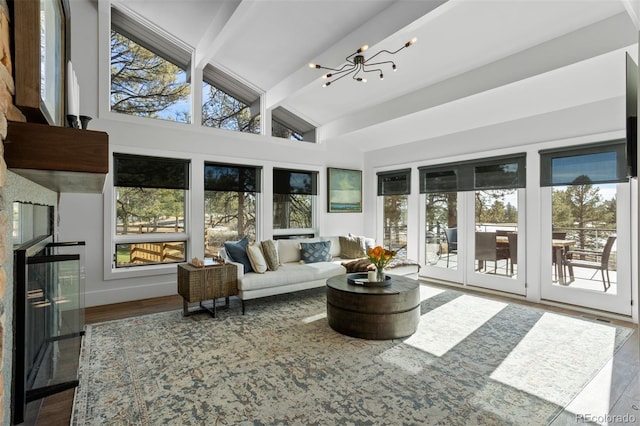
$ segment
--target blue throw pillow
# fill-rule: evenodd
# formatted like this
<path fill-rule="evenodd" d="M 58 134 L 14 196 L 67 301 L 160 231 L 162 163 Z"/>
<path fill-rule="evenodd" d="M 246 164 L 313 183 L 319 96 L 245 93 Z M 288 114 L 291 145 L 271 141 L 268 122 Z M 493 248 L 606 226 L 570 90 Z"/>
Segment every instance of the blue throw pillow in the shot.
<path fill-rule="evenodd" d="M 319 242 L 315 242 L 309 243 L 300 242 L 301 250 L 301 259 L 306 263 L 311 263 L 331 261 L 332 257 L 330 253 L 331 243 L 330 241 L 323 241 Z"/>
<path fill-rule="evenodd" d="M 225 242 L 224 247 L 228 255 L 231 259 L 233 261 L 240 263 L 244 266 L 244 273 L 253 272 L 253 270 L 246 250 L 250 240 L 246 236 L 239 241 L 235 242 Z"/>

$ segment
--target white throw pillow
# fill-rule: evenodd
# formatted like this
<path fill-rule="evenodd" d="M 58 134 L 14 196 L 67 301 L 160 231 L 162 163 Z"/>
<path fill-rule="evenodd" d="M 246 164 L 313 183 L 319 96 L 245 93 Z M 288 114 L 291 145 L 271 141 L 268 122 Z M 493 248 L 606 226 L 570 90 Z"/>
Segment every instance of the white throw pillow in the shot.
<path fill-rule="evenodd" d="M 251 242 L 247 247 L 247 254 L 254 272 L 262 274 L 267 271 L 267 264 L 261 249 L 261 245 L 255 242 Z"/>

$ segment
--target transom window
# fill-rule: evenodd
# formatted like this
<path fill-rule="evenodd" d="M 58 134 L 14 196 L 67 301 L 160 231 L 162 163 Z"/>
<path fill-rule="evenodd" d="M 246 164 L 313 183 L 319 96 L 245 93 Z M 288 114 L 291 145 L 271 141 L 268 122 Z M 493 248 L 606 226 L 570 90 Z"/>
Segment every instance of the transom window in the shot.
<path fill-rule="evenodd" d="M 202 124 L 207 127 L 211 127 L 256 134 L 260 134 L 260 94 L 216 68 L 208 64 L 203 71 L 202 97 L 203 101 L 202 110 Z"/>
<path fill-rule="evenodd" d="M 190 97 L 190 85 L 187 79 L 187 72 L 190 68 L 191 52 L 179 43 L 153 29 L 116 8 L 112 8 L 111 35 L 111 71 L 110 107 L 112 111 L 125 114 L 187 123 L 191 120 Z"/>

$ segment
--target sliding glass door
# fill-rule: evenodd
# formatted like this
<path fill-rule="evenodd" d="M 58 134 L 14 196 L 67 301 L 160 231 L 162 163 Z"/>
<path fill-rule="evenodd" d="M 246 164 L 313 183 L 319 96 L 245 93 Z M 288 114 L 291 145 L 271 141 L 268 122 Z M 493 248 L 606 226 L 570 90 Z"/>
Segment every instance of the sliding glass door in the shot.
<path fill-rule="evenodd" d="M 518 231 L 523 228 L 523 204 L 525 180 L 524 169 L 525 154 L 516 154 L 461 163 L 424 167 L 420 168 L 420 189 L 423 194 L 424 210 L 420 213 L 424 220 L 424 234 L 421 241 L 422 275 L 429 277 L 518 294 L 525 294 L 523 262 L 518 263 L 518 254 L 524 252 L 524 234 Z"/>
<path fill-rule="evenodd" d="M 624 144 L 621 140 L 599 144 L 545 151 L 541 152 L 542 180 L 542 217 L 544 222 L 542 266 L 543 274 L 541 293 L 543 299 L 572 304 L 627 315 L 631 314 L 630 256 L 625 254 L 630 252 L 630 210 L 631 188 L 626 177 Z"/>

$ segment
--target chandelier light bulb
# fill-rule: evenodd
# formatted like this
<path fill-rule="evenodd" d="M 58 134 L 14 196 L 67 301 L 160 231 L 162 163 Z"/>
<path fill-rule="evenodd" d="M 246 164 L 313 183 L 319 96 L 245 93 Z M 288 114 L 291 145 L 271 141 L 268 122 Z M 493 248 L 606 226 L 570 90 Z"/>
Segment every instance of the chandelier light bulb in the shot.
<path fill-rule="evenodd" d="M 379 78 L 380 76 L 380 80 L 384 80 L 384 77 L 382 73 L 381 72 Z"/>
<path fill-rule="evenodd" d="M 417 41 L 417 37 L 413 37 L 412 39 L 408 41 L 405 45 L 405 47 L 408 47 L 412 45 Z"/>
<path fill-rule="evenodd" d="M 366 45 L 361 46 L 358 50 L 357 53 L 361 53 L 367 50 L 369 46 L 365 44 Z"/>
<path fill-rule="evenodd" d="M 397 68 L 395 64 L 392 65 L 392 69 L 395 73 L 397 69 Z"/>
<path fill-rule="evenodd" d="M 312 68 L 319 68 L 321 67 L 317 64 L 313 63 L 309 63 L 309 67 Z"/>
<path fill-rule="evenodd" d="M 363 77 L 362 82 L 366 83 L 368 81 L 366 80 L 368 79 L 364 78 Z"/>

